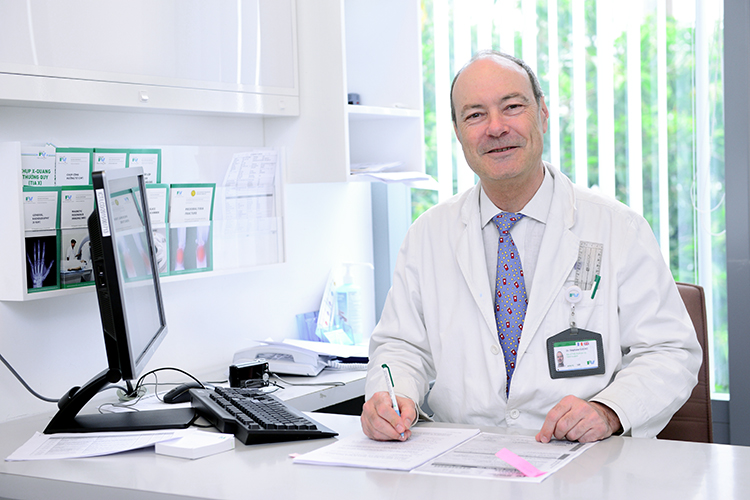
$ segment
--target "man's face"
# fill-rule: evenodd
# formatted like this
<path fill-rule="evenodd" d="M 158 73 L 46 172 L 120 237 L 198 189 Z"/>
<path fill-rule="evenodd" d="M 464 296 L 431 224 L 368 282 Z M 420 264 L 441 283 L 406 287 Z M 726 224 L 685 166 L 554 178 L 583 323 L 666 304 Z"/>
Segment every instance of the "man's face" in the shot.
<path fill-rule="evenodd" d="M 468 164 L 483 182 L 502 181 L 510 179 L 523 180 L 532 176 L 542 166 L 543 136 L 547 129 L 548 112 L 543 98 L 537 106 L 530 80 L 525 71 L 512 61 L 497 57 L 492 57 L 477 60 L 465 69 L 456 80 L 453 92 L 453 100 L 456 116 L 455 132 L 464 152 Z"/>

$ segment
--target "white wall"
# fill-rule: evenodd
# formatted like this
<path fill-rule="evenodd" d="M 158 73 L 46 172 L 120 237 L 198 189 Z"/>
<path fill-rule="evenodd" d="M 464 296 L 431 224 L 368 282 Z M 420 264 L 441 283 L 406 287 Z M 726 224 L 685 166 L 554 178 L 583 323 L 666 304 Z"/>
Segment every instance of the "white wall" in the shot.
<path fill-rule="evenodd" d="M 278 340 L 296 336 L 295 314 L 317 310 L 330 267 L 339 262 L 373 262 L 370 187 L 366 182 L 286 185 L 286 264 L 248 272 L 163 284 L 163 290 L 169 334 L 148 367 L 174 366 L 198 374 L 229 364 L 233 352 L 250 339 L 271 337 Z M 70 110 L 0 106 L 0 141 L 51 142 L 58 146 L 156 146 L 183 145 L 225 146 L 264 146 L 263 119 L 255 118 L 117 112 L 104 110 Z M 58 397 L 73 386 L 82 384 L 106 367 L 106 361 L 95 295 L 93 289 L 75 295 L 24 302 L 0 302 L 0 351 L 36 391 L 48 397 Z M 4 366 L 0 366 L 0 422 L 32 414 L 54 411 L 54 405 L 37 400 L 22 387 Z M 178 176 L 178 166 L 163 165 L 164 175 Z M 163 177 L 163 182 L 193 182 L 197 179 Z M 0 234 L 8 234 L 3 222 L 0 217 Z"/>

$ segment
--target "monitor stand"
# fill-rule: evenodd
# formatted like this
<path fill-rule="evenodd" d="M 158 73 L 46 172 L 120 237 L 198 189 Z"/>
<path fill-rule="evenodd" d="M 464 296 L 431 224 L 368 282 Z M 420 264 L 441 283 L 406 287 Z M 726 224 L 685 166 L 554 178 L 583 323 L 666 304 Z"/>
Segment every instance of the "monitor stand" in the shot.
<path fill-rule="evenodd" d="M 59 410 L 44 430 L 44 434 L 122 431 L 135 431 L 188 428 L 198 416 L 194 408 L 180 408 L 160 410 L 133 411 L 113 413 L 78 415 L 84 405 L 109 383 L 114 383 L 120 380 L 119 373 L 108 370 L 103 371 L 82 387 L 76 387 L 70 390 L 58 403 Z"/>

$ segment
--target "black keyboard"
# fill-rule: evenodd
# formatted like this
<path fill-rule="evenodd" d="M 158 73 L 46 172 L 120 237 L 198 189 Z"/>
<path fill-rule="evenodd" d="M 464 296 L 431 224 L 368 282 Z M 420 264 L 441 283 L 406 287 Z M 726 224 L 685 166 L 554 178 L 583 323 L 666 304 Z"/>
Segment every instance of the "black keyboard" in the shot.
<path fill-rule="evenodd" d="M 198 412 L 221 432 L 233 434 L 244 444 L 252 444 L 322 438 L 337 436 L 336 432 L 311 419 L 273 395 L 261 393 L 256 389 L 218 387 L 214 389 L 190 389 L 192 405 Z"/>

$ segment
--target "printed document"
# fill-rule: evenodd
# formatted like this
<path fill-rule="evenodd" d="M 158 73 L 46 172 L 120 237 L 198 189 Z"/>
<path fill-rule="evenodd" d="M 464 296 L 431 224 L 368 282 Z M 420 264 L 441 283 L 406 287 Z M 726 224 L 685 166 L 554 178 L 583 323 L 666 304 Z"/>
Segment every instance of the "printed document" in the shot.
<path fill-rule="evenodd" d="M 412 471 L 416 473 L 507 480 L 539 483 L 597 443 L 581 443 L 565 441 L 554 441 L 545 444 L 537 442 L 533 436 L 497 434 L 483 432 L 472 439 Z M 496 456 L 499 451 L 504 449 L 508 450 L 544 473 L 536 477 L 529 477 L 513 466 Z"/>
<path fill-rule="evenodd" d="M 333 444 L 318 449 L 295 458 L 294 463 L 400 470 L 409 471 L 480 433 L 478 429 L 466 429 L 431 427 L 414 427 L 410 438 L 406 441 L 374 441 L 362 434 L 348 436 Z"/>
<path fill-rule="evenodd" d="M 293 463 L 399 470 L 422 474 L 492 479 L 539 483 L 597 443 L 582 444 L 577 442 L 555 441 L 546 444 L 537 442 L 533 436 L 488 433 L 473 429 L 467 429 L 417 426 L 413 428 L 411 437 L 406 441 L 374 441 L 362 434 L 348 436 L 332 444 L 295 458 Z"/>
<path fill-rule="evenodd" d="M 69 433 L 49 434 L 37 433 L 8 457 L 5 461 L 42 460 L 91 457 L 118 453 L 153 446 L 157 443 L 182 437 L 193 431 L 190 429 L 180 429 L 176 430 L 165 430 L 134 432 Z"/>

